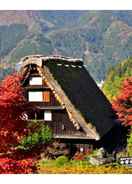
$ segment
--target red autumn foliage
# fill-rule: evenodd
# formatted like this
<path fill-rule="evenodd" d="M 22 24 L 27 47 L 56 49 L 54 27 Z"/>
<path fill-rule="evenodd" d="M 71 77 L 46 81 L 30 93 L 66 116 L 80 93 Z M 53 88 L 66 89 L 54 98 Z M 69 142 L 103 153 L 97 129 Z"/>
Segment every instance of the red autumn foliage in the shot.
<path fill-rule="evenodd" d="M 87 149 L 85 152 L 81 152 L 77 151 L 73 157 L 73 160 L 85 160 L 86 157 L 92 153 L 92 150 L 91 149 Z"/>
<path fill-rule="evenodd" d="M 85 156 L 84 153 L 83 153 L 78 152 L 74 155 L 73 160 L 84 160 Z"/>
<path fill-rule="evenodd" d="M 26 157 L 24 159 L 24 155 L 19 154 L 16 149 L 16 146 L 24 135 L 25 135 L 28 130 L 26 125 L 26 121 L 22 120 L 21 116 L 23 112 L 27 109 L 27 106 L 26 101 L 23 94 L 23 89 L 21 85 L 21 81 L 22 77 L 17 74 L 13 74 L 8 76 L 1 82 L 0 89 L 0 151 L 3 155 L 3 156 L 0 160 L 0 173 L 32 173 L 33 171 L 33 166 L 34 162 L 32 158 L 30 158 L 30 159 Z"/>
<path fill-rule="evenodd" d="M 116 111 L 118 118 L 122 123 L 124 126 L 128 126 L 132 125 L 132 77 L 131 77 L 127 79 L 123 82 L 123 83 L 120 93 L 120 95 L 116 98 L 117 99 L 113 101 L 112 106 L 113 104 L 113 109 Z"/>
<path fill-rule="evenodd" d="M 34 164 L 32 159 L 27 159 L 19 160 L 13 159 L 6 157 L 2 158 L 0 158 L 0 174 L 28 174 L 33 173 L 33 172 L 35 169 Z"/>
<path fill-rule="evenodd" d="M 21 78 L 19 75 L 15 74 L 14 74 L 6 77 L 2 82 L 0 88 L 0 152 L 6 151 L 10 151 L 12 148 L 11 144 L 12 145 L 16 145 L 23 134 L 24 133 L 24 129 L 26 122 L 22 121 L 20 117 L 25 108 L 25 104 L 26 105 L 23 93 L 23 90 L 21 86 Z"/>

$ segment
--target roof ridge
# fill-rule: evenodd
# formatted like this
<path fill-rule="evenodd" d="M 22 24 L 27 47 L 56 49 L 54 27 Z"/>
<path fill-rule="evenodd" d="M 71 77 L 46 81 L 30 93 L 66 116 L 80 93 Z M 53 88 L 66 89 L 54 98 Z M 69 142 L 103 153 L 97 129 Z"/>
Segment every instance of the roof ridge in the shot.
<path fill-rule="evenodd" d="M 60 60 L 72 62 L 83 62 L 83 59 L 81 58 L 76 58 L 68 57 L 60 55 L 51 55 L 47 56 L 41 55 L 29 55 L 27 56 L 26 56 L 22 58 L 21 57 L 20 64 L 22 61 L 22 63 L 28 60 L 39 59 L 41 59 L 42 61 L 53 60 L 51 59 L 56 60 Z"/>

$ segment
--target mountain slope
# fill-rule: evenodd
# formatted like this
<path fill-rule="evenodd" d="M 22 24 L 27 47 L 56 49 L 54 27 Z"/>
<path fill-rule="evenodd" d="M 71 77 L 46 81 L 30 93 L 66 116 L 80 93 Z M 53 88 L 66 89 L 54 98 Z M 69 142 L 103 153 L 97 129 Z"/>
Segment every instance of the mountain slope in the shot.
<path fill-rule="evenodd" d="M 60 54 L 73 57 L 80 57 L 84 58 L 85 65 L 95 80 L 98 82 L 105 79 L 106 74 L 110 67 L 115 65 L 124 59 L 132 55 L 132 11 L 0 11 L 0 62 L 3 63 L 13 64 L 19 61 L 20 58 L 26 55 L 31 54 L 43 54 L 47 55 L 52 54 Z"/>
<path fill-rule="evenodd" d="M 132 76 L 132 57 L 130 58 L 129 58 L 116 65 L 116 66 L 111 68 L 109 71 L 104 84 L 103 85 L 102 89 L 105 94 L 109 99 L 110 100 L 114 99 L 119 93 L 120 89 L 121 89 L 121 85 L 123 80 L 130 76 Z"/>

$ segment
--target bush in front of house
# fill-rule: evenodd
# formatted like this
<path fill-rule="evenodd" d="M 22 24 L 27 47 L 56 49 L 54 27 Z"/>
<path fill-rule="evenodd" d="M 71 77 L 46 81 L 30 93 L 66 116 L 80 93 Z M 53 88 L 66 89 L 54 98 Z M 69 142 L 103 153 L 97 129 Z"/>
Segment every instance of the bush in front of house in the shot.
<path fill-rule="evenodd" d="M 131 132 L 127 140 L 127 150 L 128 156 L 132 156 L 132 129 Z"/>
<path fill-rule="evenodd" d="M 55 163 L 57 167 L 60 167 L 65 165 L 68 164 L 69 160 L 68 157 L 64 156 L 58 156 L 60 157 L 56 158 Z"/>
<path fill-rule="evenodd" d="M 20 142 L 18 146 L 18 148 L 25 150 L 29 150 L 36 146 L 36 145 L 40 144 L 44 144 L 50 142 L 52 138 L 52 132 L 50 128 L 48 127 L 49 126 L 44 124 L 42 125 L 33 132 L 32 132 L 25 136 L 24 137 Z"/>
<path fill-rule="evenodd" d="M 59 157 L 55 160 L 40 160 L 37 166 L 38 172 L 38 173 L 55 174 L 90 174 L 102 174 L 109 173 L 107 174 L 114 173 L 127 174 L 132 173 L 132 171 L 131 167 L 124 166 L 117 163 L 111 163 L 103 165 L 98 166 L 94 166 L 90 164 L 87 160 L 68 160 L 68 161 L 64 159 L 62 155 L 61 157 Z M 59 161 L 59 165 L 58 163 Z"/>
<path fill-rule="evenodd" d="M 22 159 L 20 160 L 12 158 L 4 157 L 2 158 L 0 158 L 0 174 L 30 174 L 36 172 L 36 170 L 35 161 L 31 158 Z"/>
<path fill-rule="evenodd" d="M 64 156 L 60 156 L 55 159 L 45 159 L 47 158 L 40 160 L 37 164 L 37 166 L 40 168 L 44 167 L 51 168 L 55 168 L 56 166 L 56 168 L 60 167 L 64 167 L 71 164 L 70 159 L 69 161 L 68 157 L 63 155 Z"/>

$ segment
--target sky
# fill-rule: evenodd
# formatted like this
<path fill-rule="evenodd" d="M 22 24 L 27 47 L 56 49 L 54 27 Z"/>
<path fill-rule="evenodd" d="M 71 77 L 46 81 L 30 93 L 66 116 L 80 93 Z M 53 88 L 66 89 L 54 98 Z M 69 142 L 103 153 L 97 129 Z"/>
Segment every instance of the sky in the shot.
<path fill-rule="evenodd" d="M 103 10 L 108 10 L 106 9 L 112 10 L 110 9 L 119 10 L 125 10 L 132 9 L 132 0 L 3 0 L 0 5 L 0 9 L 4 9 L 6 10 L 10 9 L 15 10 L 22 10 L 26 9 L 35 10 L 39 9 L 43 10 L 48 9 L 46 10 L 52 9 L 56 10 L 57 9 L 71 9 L 71 10 L 75 9 L 80 10 L 80 9 L 91 10 L 98 10 L 96 9 Z"/>

